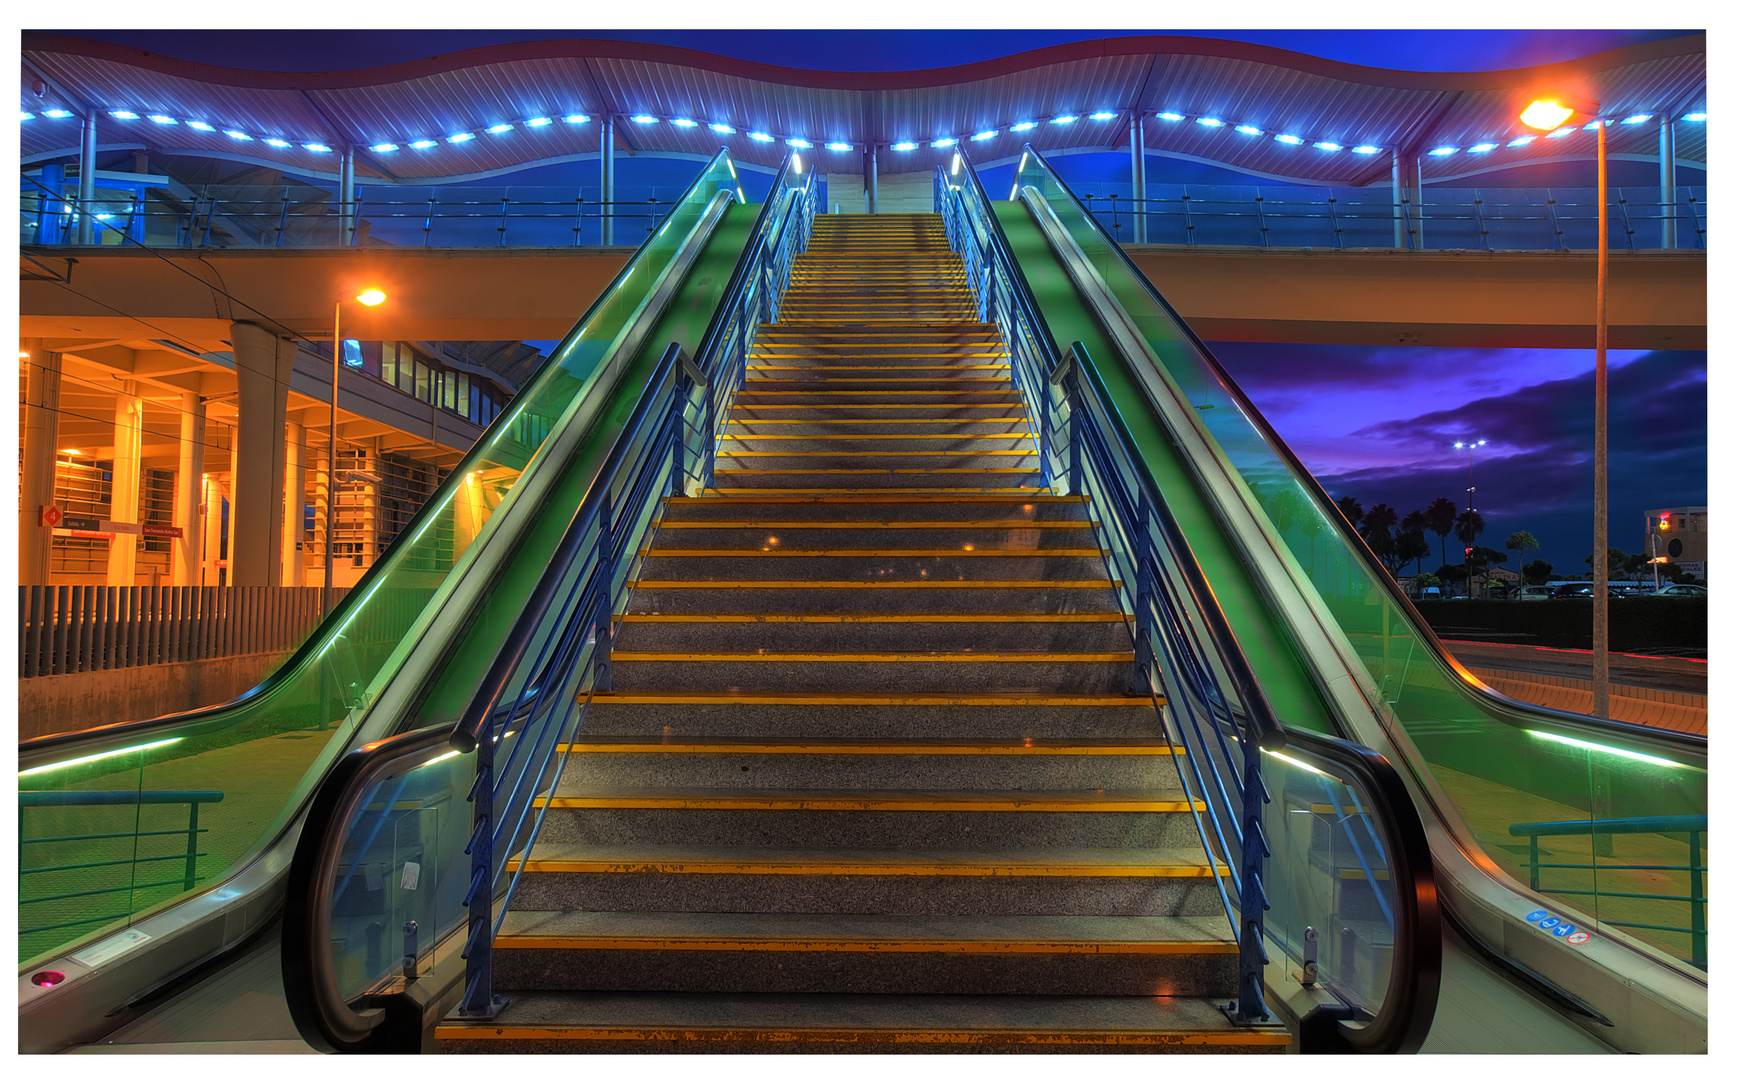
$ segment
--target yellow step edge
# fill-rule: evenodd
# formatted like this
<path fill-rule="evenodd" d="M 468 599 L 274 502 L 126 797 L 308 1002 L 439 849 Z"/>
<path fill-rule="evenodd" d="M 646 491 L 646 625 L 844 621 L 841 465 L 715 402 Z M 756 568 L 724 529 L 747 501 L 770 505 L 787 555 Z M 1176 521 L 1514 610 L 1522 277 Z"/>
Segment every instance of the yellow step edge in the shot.
<path fill-rule="evenodd" d="M 1178 813 L 1206 810 L 1204 801 L 1178 800 L 1018 798 L 1000 796 L 977 798 L 938 798 L 930 796 L 850 796 L 836 795 L 778 796 L 746 793 L 710 796 L 562 796 L 536 798 L 531 806 L 556 810 L 675 810 L 925 812 Z"/>
<path fill-rule="evenodd" d="M 701 548 L 697 549 L 657 548 L 641 549 L 641 555 L 668 557 L 811 557 L 815 558 L 898 557 L 932 558 L 945 557 L 1068 557 L 1087 558 L 1101 554 L 1098 548 L 1080 549 L 997 548 L 969 545 L 961 548 L 913 549 L 786 549 L 782 548 L 730 549 Z"/>
<path fill-rule="evenodd" d="M 816 652 L 740 652 L 630 651 L 617 649 L 610 656 L 615 664 L 638 662 L 772 662 L 873 663 L 931 662 L 942 663 L 1051 663 L 1124 662 L 1133 660 L 1133 651 L 1119 651 L 1079 653 L 1019 652 L 872 652 L 850 653 Z"/>
<path fill-rule="evenodd" d="M 793 589 L 908 589 L 912 588 L 1009 589 L 1108 589 L 1120 587 L 1120 581 L 958 581 L 919 579 L 904 581 L 794 581 L 772 580 L 746 581 L 665 581 L 641 580 L 637 587 L 648 589 L 745 589 L 768 588 Z"/>
<path fill-rule="evenodd" d="M 510 873 L 522 867 L 527 873 L 644 873 L 806 876 L 1059 878 L 1093 878 L 1116 877 L 1195 879 L 1229 876 L 1229 867 L 1188 864 L 1157 865 L 1053 864 L 889 863 L 885 862 L 809 861 L 799 863 L 772 861 L 738 860 L 635 862 L 576 859 L 508 859 L 506 868 Z"/>
<path fill-rule="evenodd" d="M 982 623 L 1119 623 L 1125 621 L 1123 614 L 1112 612 L 1053 614 L 1004 613 L 990 614 L 943 613 L 906 615 L 821 614 L 629 614 L 615 617 L 618 623 L 675 624 L 697 623 L 846 624 L 917 623 L 921 624 Z"/>
<path fill-rule="evenodd" d="M 917 456 L 931 457 L 936 456 L 1009 456 L 1026 457 L 1034 455 L 1037 450 L 989 449 L 974 450 L 891 451 L 879 450 L 849 451 L 718 451 L 715 456 L 731 458 L 786 457 L 863 457 L 876 458 L 892 456 L 902 457 Z"/>
<path fill-rule="evenodd" d="M 1005 503 L 1084 504 L 1090 501 L 1088 497 L 1074 494 L 1066 495 L 1020 489 L 1016 494 L 962 498 L 920 493 L 913 495 L 893 496 L 883 491 L 878 493 L 871 491 L 862 495 L 847 497 L 824 495 L 773 497 L 759 493 L 759 497 L 747 496 L 733 497 L 728 501 L 734 505 L 784 505 L 794 500 L 822 504 L 853 504 L 871 503 L 916 504 L 934 502 L 953 504 L 978 503 L 991 505 Z M 664 496 L 665 505 L 719 505 L 715 498 L 704 496 Z"/>
<path fill-rule="evenodd" d="M 840 475 L 1032 475 L 1040 471 L 1036 468 L 936 467 L 930 468 L 833 469 L 714 469 L 714 479 L 719 480 L 738 479 L 749 476 Z"/>
<path fill-rule="evenodd" d="M 955 397 L 972 396 L 1007 396 L 1016 392 L 1011 390 L 954 390 L 932 389 L 904 390 L 881 389 L 871 390 L 804 389 L 800 390 L 758 390 L 745 388 L 737 391 L 737 402 L 748 397 L 795 396 L 827 395 L 832 396 L 866 396 L 923 395 L 933 396 L 945 393 Z"/>
<path fill-rule="evenodd" d="M 812 938 L 799 940 L 764 937 L 722 937 L 584 936 L 525 934 L 502 934 L 494 938 L 495 949 L 534 950 L 680 951 L 996 955 L 1112 955 L 1191 956 L 1237 955 L 1236 942 L 1198 941 L 1037 941 L 1015 940 L 894 940 L 870 938 Z"/>
<path fill-rule="evenodd" d="M 647 1026 L 509 1025 L 493 1019 L 469 1022 L 444 1022 L 434 1030 L 436 1041 L 535 1041 L 592 1042 L 627 1045 L 657 1043 L 732 1046 L 831 1044 L 854 1046 L 934 1046 L 1058 1048 L 1083 1047 L 1152 1048 L 1227 1047 L 1288 1047 L 1292 1041 L 1287 1031 L 1250 1029 L 1165 1031 L 1045 1029 L 980 1030 L 924 1030 L 869 1028 L 784 1028 Z"/>
<path fill-rule="evenodd" d="M 591 753 L 770 754 L 853 756 L 1178 756 L 1183 752 L 1166 743 L 1138 744 L 1020 743 L 965 743 L 943 744 L 901 743 L 826 743 L 804 742 L 774 743 L 648 743 L 558 744 L 555 753 Z"/>
<path fill-rule="evenodd" d="M 884 404 L 840 403 L 828 402 L 796 404 L 758 403 L 745 403 L 738 400 L 732 412 L 731 423 L 739 422 L 733 416 L 749 410 L 836 410 L 841 409 L 874 410 L 897 409 L 903 410 L 918 409 L 983 409 L 1019 407 L 1023 404 L 1019 401 L 968 404 L 946 402 Z M 1000 420 L 1027 420 L 1023 414 L 1010 417 L 956 417 L 942 418 L 958 422 L 980 422 Z"/>
<path fill-rule="evenodd" d="M 816 529 L 847 529 L 858 530 L 868 527 L 891 529 L 931 529 L 1004 528 L 1029 529 L 1040 528 L 1089 529 L 1093 523 L 1088 521 L 1031 521 L 1017 519 L 942 521 L 818 521 L 745 519 L 741 520 L 699 519 L 700 520 L 665 521 L 660 524 L 659 529 L 749 528 Z"/>
<path fill-rule="evenodd" d="M 746 420 L 731 418 L 726 421 L 731 426 L 765 425 L 886 424 L 951 424 L 956 425 L 1010 423 L 1015 424 L 1029 424 L 1027 418 L 1022 415 L 1009 417 L 933 418 L 835 418 L 806 420 L 794 419 L 751 418 Z M 915 435 L 909 436 L 934 438 L 951 437 L 971 438 L 976 437 L 1002 437 L 1006 436 L 1029 437 L 1028 431 L 1007 433 L 984 433 L 962 432 L 932 435 Z M 827 436 L 788 436 L 792 438 L 823 438 Z M 903 436 L 893 435 L 880 438 L 898 438 Z M 741 436 L 725 436 L 732 439 Z"/>
<path fill-rule="evenodd" d="M 953 694 L 914 693 L 910 694 L 767 692 L 644 691 L 624 692 L 595 693 L 593 701 L 603 704 L 660 704 L 857 706 L 863 705 L 978 706 L 1003 707 L 1017 705 L 1061 705 L 1073 707 L 1126 707 L 1152 704 L 1153 698 L 1105 694 L 985 694 L 981 693 Z"/>
<path fill-rule="evenodd" d="M 746 439 L 791 441 L 886 441 L 920 439 L 960 439 L 965 440 L 988 439 L 1027 439 L 1031 437 L 1029 432 L 993 432 L 989 433 L 907 433 L 891 435 L 767 435 L 763 434 L 723 435 L 721 439 L 740 441 Z"/>

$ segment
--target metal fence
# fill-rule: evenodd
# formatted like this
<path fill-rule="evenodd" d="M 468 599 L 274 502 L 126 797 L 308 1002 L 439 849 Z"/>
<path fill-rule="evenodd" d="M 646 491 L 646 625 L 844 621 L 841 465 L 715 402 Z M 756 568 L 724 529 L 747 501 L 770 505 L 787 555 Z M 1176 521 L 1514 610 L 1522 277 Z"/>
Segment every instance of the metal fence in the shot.
<path fill-rule="evenodd" d="M 19 673 L 21 678 L 77 673 L 263 653 L 286 652 L 299 645 L 322 619 L 321 588 L 290 587 L 131 586 L 19 585 Z M 333 589 L 336 598 L 348 590 Z"/>

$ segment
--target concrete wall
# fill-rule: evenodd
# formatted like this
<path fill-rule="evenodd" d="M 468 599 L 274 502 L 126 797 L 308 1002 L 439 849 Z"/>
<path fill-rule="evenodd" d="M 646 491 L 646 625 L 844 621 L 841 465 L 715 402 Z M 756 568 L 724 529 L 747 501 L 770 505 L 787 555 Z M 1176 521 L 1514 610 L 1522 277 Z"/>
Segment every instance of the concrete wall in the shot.
<path fill-rule="evenodd" d="M 184 663 L 155 665 L 18 680 L 18 734 L 19 740 L 117 723 L 142 720 L 227 701 L 252 687 L 287 657 L 288 653 L 263 653 Z"/>

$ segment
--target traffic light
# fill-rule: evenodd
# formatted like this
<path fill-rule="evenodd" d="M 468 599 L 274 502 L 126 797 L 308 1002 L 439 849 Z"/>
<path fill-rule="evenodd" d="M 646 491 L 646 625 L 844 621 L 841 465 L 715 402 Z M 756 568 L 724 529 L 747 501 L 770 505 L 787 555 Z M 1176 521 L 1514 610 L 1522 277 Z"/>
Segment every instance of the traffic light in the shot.
<path fill-rule="evenodd" d="M 1660 515 L 1658 522 L 1658 527 L 1660 531 L 1669 531 L 1670 527 L 1670 519 L 1668 515 Z"/>
<path fill-rule="evenodd" d="M 1464 549 L 1465 556 L 1469 559 L 1472 554 L 1474 549 L 1469 546 Z"/>

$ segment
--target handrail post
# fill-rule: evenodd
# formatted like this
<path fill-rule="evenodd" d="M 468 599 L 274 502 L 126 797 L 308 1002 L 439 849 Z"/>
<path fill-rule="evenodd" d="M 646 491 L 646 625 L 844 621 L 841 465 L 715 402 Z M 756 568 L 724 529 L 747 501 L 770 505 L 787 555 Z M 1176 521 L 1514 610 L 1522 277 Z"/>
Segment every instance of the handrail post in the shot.
<path fill-rule="evenodd" d="M 1242 726 L 1243 772 L 1241 850 L 1241 887 L 1238 904 L 1241 926 L 1239 937 L 1238 990 L 1235 1019 L 1241 1022 L 1264 1020 L 1270 1015 L 1264 1003 L 1263 972 L 1266 961 L 1264 942 L 1264 914 L 1268 906 L 1262 881 L 1266 858 L 1270 855 L 1261 819 L 1264 803 L 1269 800 L 1262 778 L 1258 738 L 1251 723 Z"/>
<path fill-rule="evenodd" d="M 596 691 L 612 691 L 612 667 L 611 663 L 614 595 L 615 545 L 613 518 L 613 498 L 606 487 L 603 492 L 598 515 L 598 572 L 603 594 L 593 626 L 595 646 L 593 661 L 596 674 L 594 684 Z"/>
<path fill-rule="evenodd" d="M 476 746 L 476 778 L 470 793 L 473 810 L 473 830 L 467 850 L 471 857 L 471 878 L 464 904 L 467 909 L 467 940 L 462 956 L 466 964 L 465 988 L 459 1011 L 465 1017 L 483 1018 L 495 1016 L 504 1002 L 492 993 L 492 950 L 494 859 L 494 788 L 495 722 L 491 716 L 484 725 Z"/>
<path fill-rule="evenodd" d="M 1690 914 L 1691 962 L 1705 972 L 1708 964 L 1707 917 L 1705 904 L 1704 867 L 1701 860 L 1702 844 L 1702 833 L 1691 829 L 1688 833 L 1689 899 Z"/>

